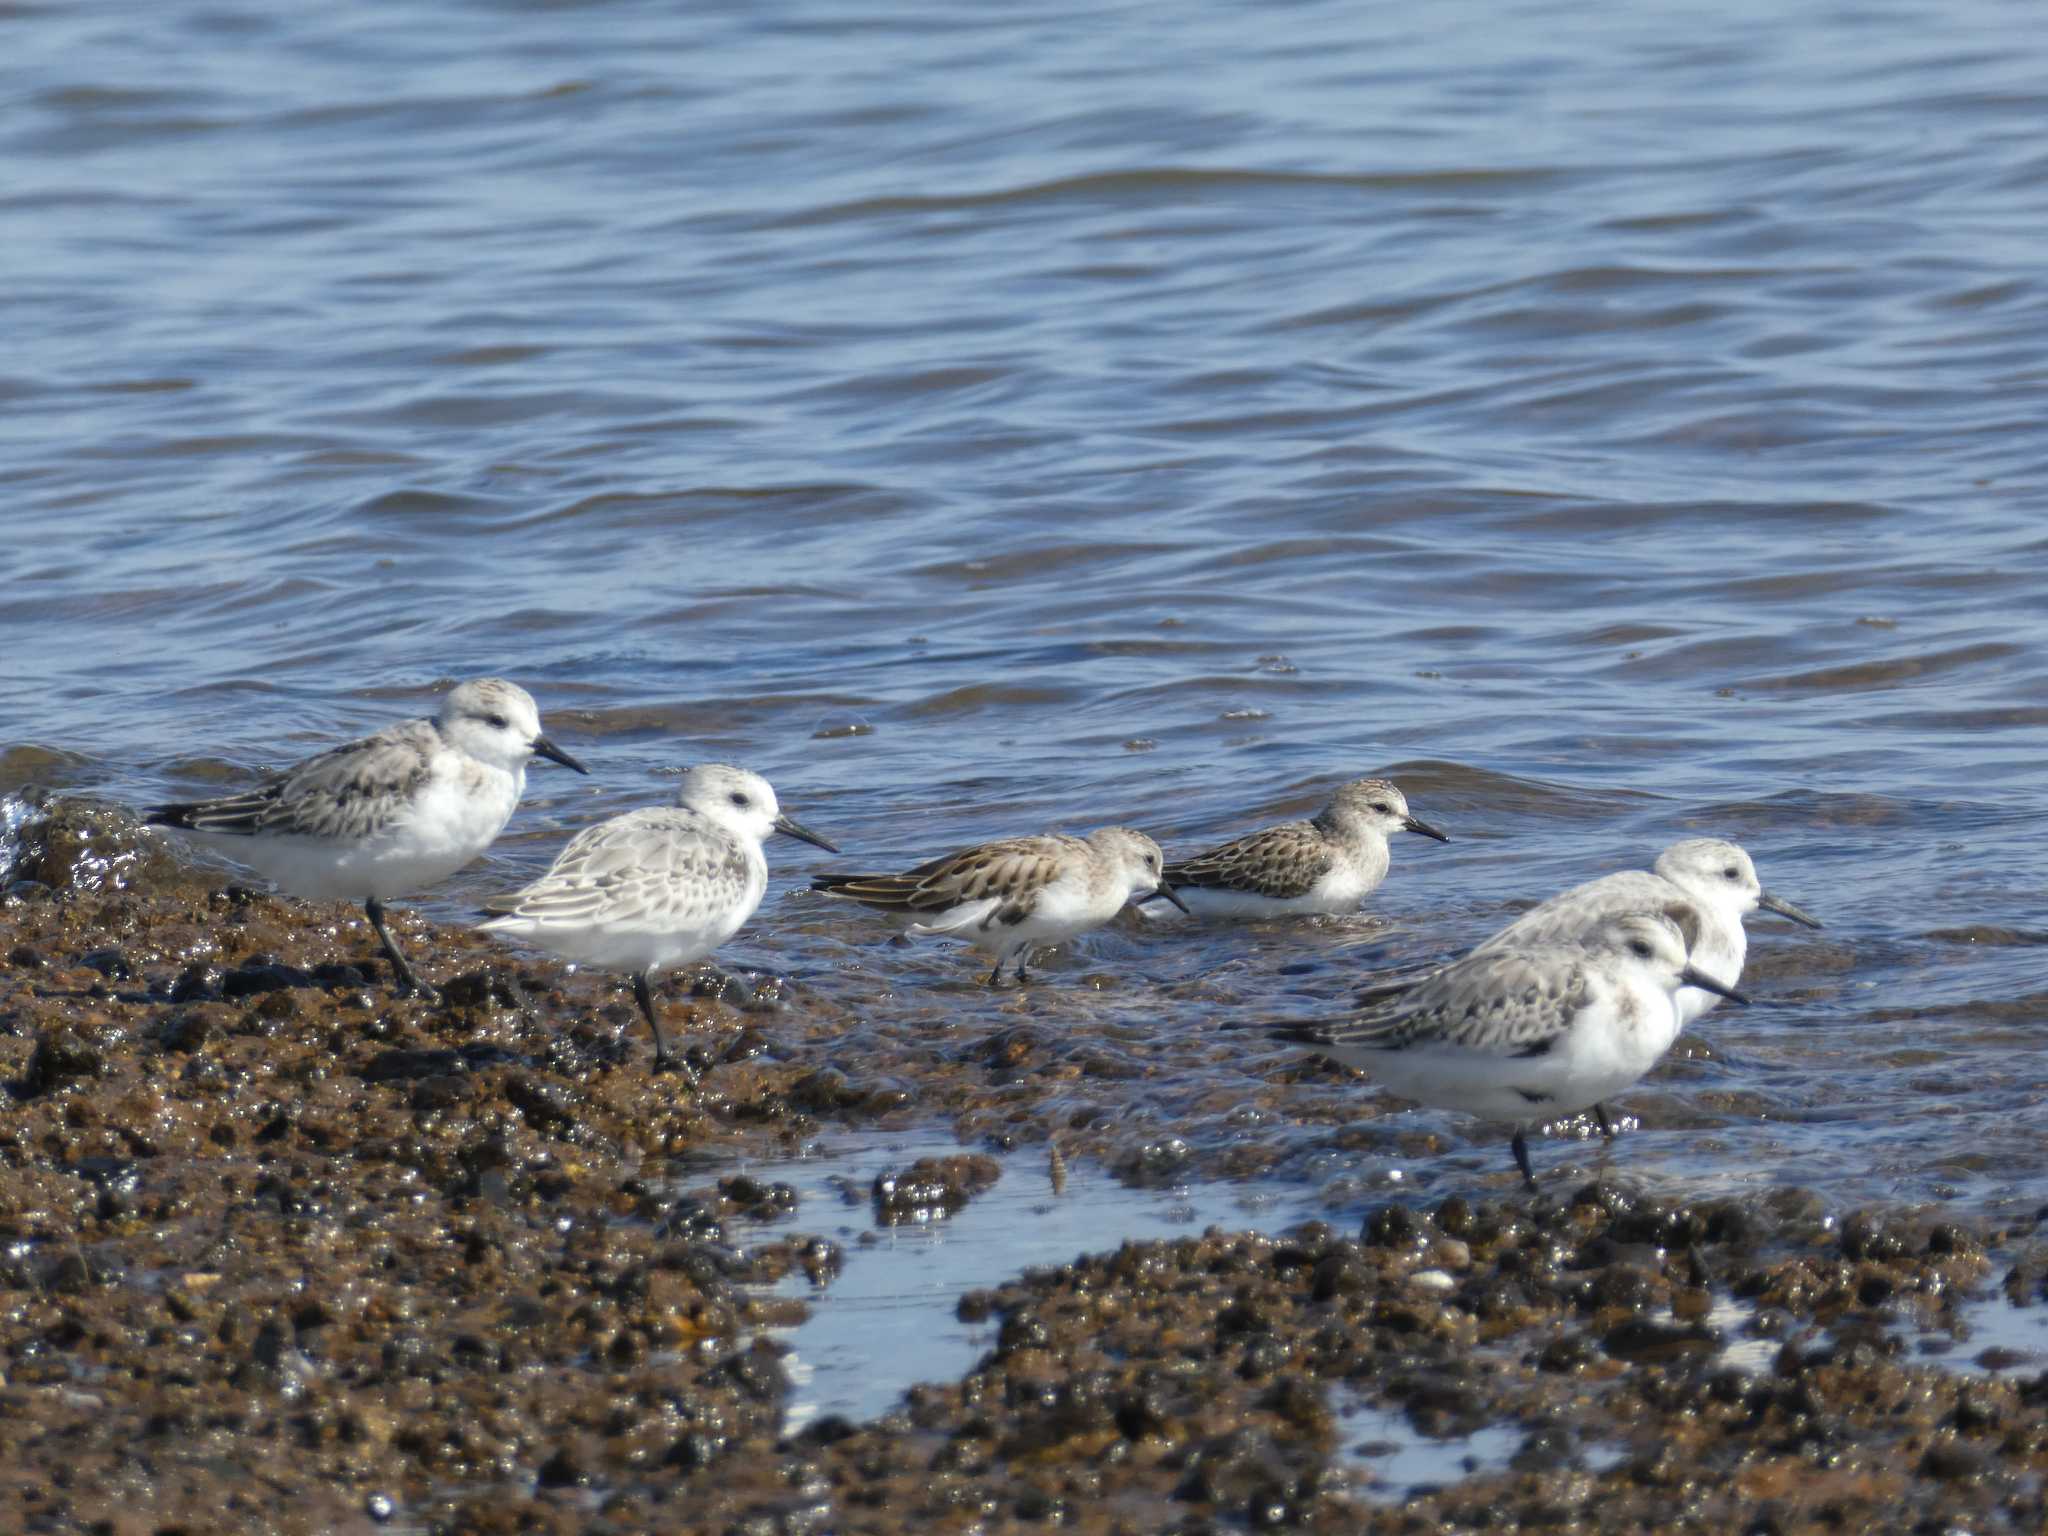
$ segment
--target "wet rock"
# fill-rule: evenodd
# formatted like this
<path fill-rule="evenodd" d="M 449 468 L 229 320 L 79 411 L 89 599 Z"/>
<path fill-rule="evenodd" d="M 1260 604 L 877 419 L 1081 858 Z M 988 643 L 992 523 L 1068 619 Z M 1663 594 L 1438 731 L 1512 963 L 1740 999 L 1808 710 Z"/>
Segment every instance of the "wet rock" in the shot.
<path fill-rule="evenodd" d="M 974 1197 L 990 1187 L 1001 1177 L 1001 1165 L 991 1158 L 976 1153 L 920 1159 L 904 1169 L 885 1172 L 877 1176 L 871 1189 L 877 1224 L 885 1226 L 940 1219 L 965 1206 Z"/>
<path fill-rule="evenodd" d="M 519 1110 L 529 1123 L 538 1128 L 554 1131 L 569 1130 L 579 1122 L 580 1110 L 577 1094 L 561 1082 L 522 1073 L 510 1073 L 503 1081 L 501 1090 L 506 1101 Z"/>
<path fill-rule="evenodd" d="M 169 991 L 169 1002 L 179 1005 L 220 999 L 223 973 L 220 967 L 203 961 L 194 961 L 185 966 L 174 981 Z"/>
<path fill-rule="evenodd" d="M 529 1005 L 526 996 L 515 977 L 498 967 L 486 967 L 466 971 L 441 983 L 439 988 L 442 1002 L 451 1008 L 468 1009 L 520 1009 Z"/>
<path fill-rule="evenodd" d="M 138 884 L 177 879 L 180 863 L 123 808 L 74 798 L 52 797 L 42 802 L 18 830 L 14 862 L 0 873 L 0 883 L 34 882 L 66 897 L 125 889 Z"/>
<path fill-rule="evenodd" d="M 767 1184 L 748 1176 L 741 1175 L 721 1180 L 718 1187 L 720 1196 L 741 1214 L 753 1220 L 767 1221 L 789 1216 L 797 1210 L 799 1202 L 795 1189 L 786 1183 Z"/>
<path fill-rule="evenodd" d="M 793 1106 L 813 1114 L 829 1114 L 858 1106 L 865 1096 L 839 1068 L 826 1066 L 816 1069 L 793 1084 L 787 1092 L 787 1098 Z"/>
<path fill-rule="evenodd" d="M 465 1071 L 469 1065 L 461 1053 L 451 1050 L 401 1049 L 378 1052 L 359 1069 L 363 1080 L 372 1083 L 410 1081 Z"/>
<path fill-rule="evenodd" d="M 975 1043 L 963 1052 L 966 1059 L 978 1062 L 998 1072 L 1014 1072 L 1033 1062 L 1042 1054 L 1045 1042 L 1038 1031 L 1027 1027 L 1017 1027 L 998 1031 Z"/>
<path fill-rule="evenodd" d="M 221 1033 L 223 1025 L 222 1015 L 205 1006 L 183 1007 L 165 1016 L 157 1032 L 158 1043 L 166 1050 L 184 1054 L 196 1052 Z"/>
<path fill-rule="evenodd" d="M 1400 1205 L 1386 1205 L 1375 1209 L 1365 1220 L 1360 1240 L 1371 1246 L 1385 1248 L 1402 1248 L 1420 1245 L 1429 1233 L 1429 1225 L 1426 1219 L 1407 1207 Z"/>
<path fill-rule="evenodd" d="M 764 1403 L 780 1403 L 789 1392 L 790 1382 L 776 1351 L 764 1345 L 730 1355 L 712 1374 L 729 1382 L 748 1398 Z"/>
<path fill-rule="evenodd" d="M 1925 1249 L 1926 1254 L 1937 1256 L 1981 1254 L 1983 1245 L 1976 1236 L 1957 1224 L 1948 1222 L 1937 1222 L 1929 1229 Z"/>
<path fill-rule="evenodd" d="M 1666 1362 L 1687 1357 L 1711 1354 L 1720 1347 L 1720 1336 L 1714 1329 L 1697 1326 L 1675 1326 L 1644 1318 L 1633 1318 L 1609 1330 L 1602 1338 L 1601 1346 L 1608 1355 L 1631 1362 L 1659 1361 Z"/>
<path fill-rule="evenodd" d="M 1917 1247 L 1906 1235 L 1878 1216 L 1867 1212 L 1857 1212 L 1846 1218 L 1842 1225 L 1840 1247 L 1844 1256 L 1853 1261 L 1869 1260 L 1881 1262 L 1895 1261 L 1905 1257 Z"/>
<path fill-rule="evenodd" d="M 1184 1178 L 1194 1150 L 1180 1137 L 1167 1137 L 1120 1151 L 1113 1160 L 1113 1170 L 1125 1183 L 1137 1188 L 1153 1188 L 1172 1185 Z"/>
<path fill-rule="evenodd" d="M 408 1099 L 409 1107 L 416 1112 L 431 1113 L 446 1110 L 469 1101 L 475 1096 L 475 1086 L 468 1074 L 446 1073 L 420 1079 L 415 1082 Z"/>
<path fill-rule="evenodd" d="M 1373 1274 L 1356 1255 L 1339 1251 L 1327 1254 L 1318 1262 L 1313 1274 L 1311 1296 L 1316 1302 L 1327 1302 L 1342 1296 L 1358 1296 L 1368 1294 L 1374 1287 Z"/>
<path fill-rule="evenodd" d="M 725 1235 L 720 1208 L 699 1196 L 684 1196 L 675 1202 L 657 1227 L 657 1235 L 664 1238 L 676 1238 L 693 1241 L 723 1242 Z"/>
<path fill-rule="evenodd" d="M 40 1035 L 17 1090 L 24 1097 L 33 1097 L 51 1092 L 68 1084 L 100 1076 L 107 1068 L 102 1051 L 68 1027 L 48 1029 Z"/>
<path fill-rule="evenodd" d="M 536 1484 L 542 1489 L 556 1489 L 586 1486 L 591 1478 L 567 1447 L 560 1447 L 542 1464 L 536 1474 Z"/>
<path fill-rule="evenodd" d="M 80 957 L 79 963 L 110 980 L 125 981 L 133 978 L 136 972 L 126 954 L 118 948 L 102 947 L 88 952 Z"/>
<path fill-rule="evenodd" d="M 233 1000 L 315 985 L 311 974 L 297 967 L 267 960 L 250 960 L 222 976 L 219 985 L 220 996 L 225 1000 Z"/>
<path fill-rule="evenodd" d="M 1925 1475 L 1946 1481 L 1974 1480 L 1982 1476 L 1988 1465 L 1988 1459 L 1981 1449 L 1964 1441 L 1945 1436 L 1928 1447 L 1921 1459 L 1919 1470 Z"/>
<path fill-rule="evenodd" d="M 802 1244 L 798 1256 L 798 1262 L 810 1283 L 815 1286 L 827 1285 L 842 1272 L 844 1265 L 843 1251 L 838 1243 L 822 1238 L 812 1238 Z"/>

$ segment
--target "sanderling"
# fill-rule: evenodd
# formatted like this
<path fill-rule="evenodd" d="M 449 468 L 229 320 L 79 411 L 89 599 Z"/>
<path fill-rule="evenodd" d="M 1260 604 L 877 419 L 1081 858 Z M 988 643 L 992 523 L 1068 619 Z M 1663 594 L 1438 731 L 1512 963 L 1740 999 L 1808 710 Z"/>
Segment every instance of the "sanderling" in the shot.
<path fill-rule="evenodd" d="M 1390 863 L 1389 834 L 1404 830 L 1448 843 L 1446 833 L 1411 815 L 1403 793 L 1387 779 L 1365 778 L 1343 784 L 1316 818 L 1267 827 L 1183 861 L 1168 863 L 1163 874 L 1190 912 L 1205 917 L 1245 918 L 1350 912 L 1385 879 Z"/>
<path fill-rule="evenodd" d="M 1375 1082 L 1403 1099 L 1515 1124 L 1511 1150 L 1527 1184 L 1534 1186 L 1525 1133 L 1530 1124 L 1579 1113 L 1634 1084 L 1658 1061 L 1680 1032 L 1677 989 L 1690 985 L 1743 1004 L 1748 999 L 1691 965 L 1682 924 L 1661 910 L 1611 915 L 1593 931 L 1565 941 L 1478 950 L 1417 983 L 1404 994 L 1339 1022 L 1275 1025 L 1271 1032 L 1371 1073 Z"/>
<path fill-rule="evenodd" d="M 523 794 L 526 763 L 536 753 L 585 774 L 588 770 L 542 735 L 535 702 L 525 690 L 500 678 L 467 680 L 448 692 L 434 718 L 406 721 L 304 760 L 253 790 L 208 801 L 156 807 L 144 821 L 189 832 L 220 853 L 262 874 L 300 898 L 360 900 L 396 977 L 399 992 L 425 991 L 386 927 L 384 901 L 438 882 L 476 859 L 495 840 Z"/>
<path fill-rule="evenodd" d="M 1583 884 L 1544 901 L 1478 947 L 1482 950 L 1564 941 L 1592 931 L 1618 912 L 1655 909 L 1675 897 L 1691 899 L 1702 920 L 1689 959 L 1703 974 L 1729 987 L 1738 984 L 1746 957 L 1745 915 L 1761 907 L 1816 930 L 1823 924 L 1797 906 L 1763 890 L 1749 854 L 1731 841 L 1701 838 L 1676 842 L 1661 853 L 1650 871 L 1620 871 Z M 1717 1004 L 1719 997 L 1711 990 L 1688 985 L 1677 994 L 1681 1029 Z"/>
<path fill-rule="evenodd" d="M 761 902 L 768 873 L 762 844 L 771 834 L 784 833 L 836 853 L 835 845 L 782 814 L 773 788 L 758 774 L 718 763 L 690 767 L 681 778 L 676 806 L 634 810 L 586 829 L 569 842 L 544 875 L 519 891 L 486 904 L 493 916 L 481 929 L 527 940 L 566 959 L 632 974 L 636 998 L 655 1037 L 657 1069 L 672 1061 L 650 990 L 651 976 L 704 958 L 745 923 Z"/>
<path fill-rule="evenodd" d="M 1687 839 L 1671 845 L 1657 858 L 1652 871 L 1621 871 L 1590 881 L 1546 900 L 1476 947 L 1478 951 L 1567 942 L 1598 931 L 1611 918 L 1630 911 L 1661 910 L 1679 920 L 1689 940 L 1691 965 L 1726 987 L 1738 984 L 1747 953 L 1743 917 L 1760 906 L 1815 929 L 1823 925 L 1799 907 L 1762 890 L 1750 856 L 1735 843 L 1716 839 Z M 1687 985 L 1678 992 L 1676 1006 L 1681 1030 L 1717 1004 L 1721 998 L 1710 989 Z M 1410 974 L 1364 988 L 1357 1001 L 1369 1006 L 1410 992 L 1425 977 Z M 1591 1106 L 1602 1135 L 1612 1140 L 1615 1131 L 1604 1105 Z"/>
<path fill-rule="evenodd" d="M 813 889 L 903 917 L 911 934 L 951 934 L 996 957 L 987 984 L 998 984 L 1003 967 L 1014 960 L 1016 980 L 1026 982 L 1025 961 L 1033 947 L 1058 943 L 1107 922 L 1133 898 L 1157 891 L 1178 906 L 1181 900 L 1162 879 L 1162 853 L 1152 838 L 1132 829 L 1109 826 L 1079 838 L 1055 833 L 997 840 L 935 859 L 901 874 L 821 876 L 813 880 Z"/>

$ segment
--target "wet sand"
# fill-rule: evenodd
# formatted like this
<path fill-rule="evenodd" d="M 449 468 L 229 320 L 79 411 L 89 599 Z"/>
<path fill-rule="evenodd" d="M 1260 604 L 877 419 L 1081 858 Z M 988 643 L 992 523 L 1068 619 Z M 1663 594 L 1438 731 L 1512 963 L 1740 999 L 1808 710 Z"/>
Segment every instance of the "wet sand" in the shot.
<path fill-rule="evenodd" d="M 1052 1200 L 1116 1141 L 1057 1112 L 1086 1041 L 1053 1047 L 1026 1026 L 863 1036 L 858 1060 L 832 1060 L 850 1025 L 839 1007 L 774 977 L 740 1010 L 688 974 L 661 989 L 691 1071 L 655 1076 L 645 1029 L 621 988 L 405 915 L 397 932 L 442 1000 L 393 999 L 360 913 L 278 900 L 186 863 L 116 810 L 60 800 L 28 827 L 0 905 L 0 1390 L 0 1499 L 27 1532 L 722 1532 L 1528 1528 L 1753 1531 L 2042 1527 L 2048 1371 L 1970 1330 L 2040 1302 L 2048 1255 L 2030 1220 L 1992 1226 L 1912 1208 L 1840 1211 L 1800 1188 L 1686 1203 L 1635 1186 L 1624 1162 L 1589 1183 L 1553 1166 L 1537 1195 L 1361 1202 L 1356 1220 L 1133 1242 L 959 1295 L 952 1304 L 990 1343 L 964 1377 L 922 1384 L 874 1420 L 815 1415 L 790 1432 L 791 1335 L 861 1257 L 844 1239 L 845 1218 L 775 1178 L 773 1164 L 836 1134 L 899 1129 L 960 1143 L 854 1181 L 864 1232 L 948 1221 L 1032 1169 Z M 1255 1147 L 1241 1157 L 1109 1167 L 1129 1184 L 1257 1173 Z M 1449 1450 L 1439 1487 L 1389 1482 L 1397 1442 Z M 1285 1115 L 1304 1064 L 1247 1107 Z"/>

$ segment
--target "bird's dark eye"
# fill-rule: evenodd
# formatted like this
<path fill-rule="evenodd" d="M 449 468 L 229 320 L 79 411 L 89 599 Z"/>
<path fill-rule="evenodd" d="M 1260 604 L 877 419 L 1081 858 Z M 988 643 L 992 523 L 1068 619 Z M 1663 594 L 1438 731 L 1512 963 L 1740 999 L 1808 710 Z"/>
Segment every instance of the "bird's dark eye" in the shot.
<path fill-rule="evenodd" d="M 750 804 L 749 798 L 745 793 L 736 791 L 731 793 L 729 797 L 732 804 L 737 807 L 744 808 Z"/>
<path fill-rule="evenodd" d="M 1739 881 L 1740 877 L 1739 871 L 1735 866 L 1731 866 L 1724 869 L 1723 873 L 1725 878 L 1731 881 Z"/>
<path fill-rule="evenodd" d="M 1632 940 L 1629 945 L 1630 951 L 1640 958 L 1649 958 L 1652 953 L 1651 947 L 1647 942 L 1640 940 Z"/>
<path fill-rule="evenodd" d="M 504 715 L 497 713 L 493 713 L 485 717 L 485 724 L 494 729 L 504 729 L 510 724 Z"/>
<path fill-rule="evenodd" d="M 1376 802 L 1372 804 L 1372 809 L 1381 814 L 1392 814 L 1392 808 L 1387 802 Z"/>

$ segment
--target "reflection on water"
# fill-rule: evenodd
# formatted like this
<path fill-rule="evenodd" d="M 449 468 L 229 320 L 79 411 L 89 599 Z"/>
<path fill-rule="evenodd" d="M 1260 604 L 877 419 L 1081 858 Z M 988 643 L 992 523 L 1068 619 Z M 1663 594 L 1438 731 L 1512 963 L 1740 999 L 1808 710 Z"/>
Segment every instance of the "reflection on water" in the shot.
<path fill-rule="evenodd" d="M 845 1270 L 820 1292 L 799 1274 L 778 1285 L 777 1294 L 816 1299 L 807 1320 L 776 1332 L 793 1352 L 783 1362 L 796 1388 L 785 1414 L 785 1434 L 832 1414 L 860 1422 L 887 1412 L 915 1382 L 952 1380 L 966 1373 L 993 1343 L 998 1319 L 969 1323 L 957 1317 L 958 1299 L 968 1291 L 995 1287 L 1027 1267 L 1055 1264 L 1130 1241 L 1196 1235 L 1213 1224 L 1276 1231 L 1308 1215 L 1300 1189 L 1202 1184 L 1160 1189 L 1129 1188 L 1086 1163 L 1069 1167 L 1056 1194 L 1044 1155 L 1007 1158 L 998 1184 L 946 1218 L 891 1227 L 875 1223 L 867 1192 L 876 1173 L 959 1150 L 953 1142 L 884 1136 L 823 1145 L 802 1161 L 763 1163 L 756 1175 L 790 1185 L 800 1196 L 793 1229 L 834 1238 L 844 1246 Z M 741 1237 L 750 1224 L 735 1221 L 731 1229 Z"/>

